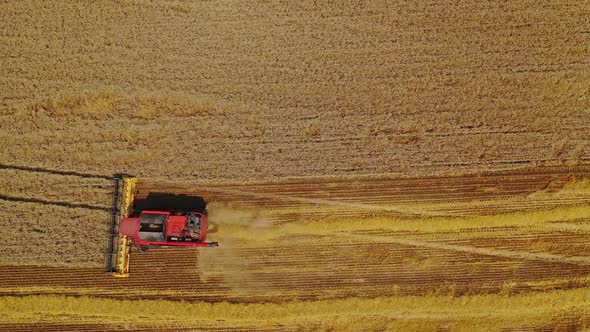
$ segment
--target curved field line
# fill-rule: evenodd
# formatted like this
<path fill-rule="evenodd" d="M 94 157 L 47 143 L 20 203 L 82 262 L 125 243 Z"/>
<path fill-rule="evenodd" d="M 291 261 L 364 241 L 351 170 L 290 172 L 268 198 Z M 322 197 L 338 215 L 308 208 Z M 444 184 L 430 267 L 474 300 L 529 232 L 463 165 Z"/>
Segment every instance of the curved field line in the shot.
<path fill-rule="evenodd" d="M 62 201 L 53 201 L 35 198 L 31 198 L 11 196 L 5 195 L 0 194 L 0 200 L 15 202 L 38 203 L 37 204 L 58 206 L 72 208 L 78 208 L 96 210 L 107 211 L 111 211 L 111 208 L 106 206 L 102 206 L 80 203 L 73 203 Z"/>
<path fill-rule="evenodd" d="M 447 217 L 461 217 L 462 215 L 457 214 L 439 213 L 421 209 L 417 209 L 406 207 L 398 207 L 377 205 L 373 204 L 358 203 L 342 202 L 344 201 L 300 197 L 277 194 L 272 194 L 258 193 L 247 191 L 231 189 L 225 189 L 206 187 L 199 188 L 206 191 L 243 196 L 247 196 L 285 201 L 290 201 L 309 204 L 334 206 L 377 211 L 396 212 L 404 214 L 408 214 L 428 216 Z"/>
<path fill-rule="evenodd" d="M 430 242 L 408 239 L 374 236 L 340 233 L 337 236 L 351 237 L 368 241 L 378 241 L 412 246 L 454 251 L 477 254 L 490 256 L 494 256 L 517 259 L 538 261 L 554 263 L 560 263 L 589 266 L 590 264 L 590 257 L 580 256 L 567 257 L 560 255 L 545 253 L 535 253 L 517 250 L 511 250 L 484 248 L 446 244 L 446 243 Z"/>
<path fill-rule="evenodd" d="M 34 167 L 14 165 L 0 164 L 0 169 L 8 169 L 40 173 L 45 173 L 57 175 L 69 176 L 73 176 L 87 178 L 96 178 L 110 180 L 114 177 L 110 175 L 86 173 L 75 171 L 66 171 L 54 169 L 50 169 L 39 167 Z"/>

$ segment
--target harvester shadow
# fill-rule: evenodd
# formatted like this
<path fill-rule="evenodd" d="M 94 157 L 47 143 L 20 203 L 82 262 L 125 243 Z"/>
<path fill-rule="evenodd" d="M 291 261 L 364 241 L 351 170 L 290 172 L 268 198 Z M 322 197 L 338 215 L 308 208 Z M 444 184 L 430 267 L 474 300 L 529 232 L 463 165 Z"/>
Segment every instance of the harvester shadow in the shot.
<path fill-rule="evenodd" d="M 193 212 L 205 212 L 206 206 L 206 202 L 202 197 L 183 194 L 164 193 L 158 192 L 153 192 L 148 194 L 148 196 L 144 198 L 135 198 L 133 205 L 133 210 L 132 215 L 137 216 L 144 210 L 170 211 Z"/>

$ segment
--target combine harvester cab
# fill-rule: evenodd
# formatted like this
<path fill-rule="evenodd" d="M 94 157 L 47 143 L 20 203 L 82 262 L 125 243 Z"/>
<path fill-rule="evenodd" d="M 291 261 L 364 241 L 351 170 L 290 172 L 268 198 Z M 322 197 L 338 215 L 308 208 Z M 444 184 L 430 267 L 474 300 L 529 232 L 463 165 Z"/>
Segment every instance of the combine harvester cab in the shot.
<path fill-rule="evenodd" d="M 137 178 L 125 175 L 115 175 L 114 180 L 115 187 L 113 199 L 113 206 L 111 226 L 111 239 L 106 269 L 116 277 L 129 277 L 129 263 L 131 247 L 135 245 L 139 251 L 144 251 L 151 247 L 171 246 L 192 247 L 218 247 L 218 242 L 206 242 L 208 226 L 207 215 L 205 211 L 199 212 L 148 210 L 143 210 L 138 217 L 131 217 Z"/>

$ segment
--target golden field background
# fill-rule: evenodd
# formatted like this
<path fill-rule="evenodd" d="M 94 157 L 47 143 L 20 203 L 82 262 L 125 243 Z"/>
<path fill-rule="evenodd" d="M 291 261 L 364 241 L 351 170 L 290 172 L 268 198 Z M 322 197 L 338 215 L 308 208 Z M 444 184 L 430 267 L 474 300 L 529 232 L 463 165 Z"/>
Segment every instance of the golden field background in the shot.
<path fill-rule="evenodd" d="M 215 0 L 207 1 L 114 0 L 110 1 L 0 1 L 0 229 L 0 330 L 236 329 L 293 330 L 544 330 L 573 331 L 589 329 L 588 201 L 590 146 L 590 5 L 584 2 L 344 1 Z M 106 177 L 119 171 L 142 178 L 140 194 L 162 190 L 203 195 L 210 203 L 211 218 L 222 225 L 210 238 L 222 243 L 216 252 L 163 249 L 132 257 L 132 277 L 116 281 L 103 270 L 112 186 Z M 60 170 L 100 176 L 95 178 L 42 170 Z M 523 167 L 540 167 L 526 172 L 495 172 Z M 146 312 L 158 318 L 158 323 L 145 323 Z"/>
<path fill-rule="evenodd" d="M 382 1 L 320 2 L 314 1 L 117 1 L 7 1 L 0 3 L 0 109 L 1 161 L 12 165 L 46 167 L 109 174 L 121 170 L 141 176 L 215 180 L 245 180 L 335 174 L 379 174 L 419 175 L 470 170 L 509 168 L 529 164 L 576 163 L 590 159 L 588 125 L 590 65 L 588 5 L 583 2 L 513 2 L 491 3 L 412 1 L 393 3 Z"/>

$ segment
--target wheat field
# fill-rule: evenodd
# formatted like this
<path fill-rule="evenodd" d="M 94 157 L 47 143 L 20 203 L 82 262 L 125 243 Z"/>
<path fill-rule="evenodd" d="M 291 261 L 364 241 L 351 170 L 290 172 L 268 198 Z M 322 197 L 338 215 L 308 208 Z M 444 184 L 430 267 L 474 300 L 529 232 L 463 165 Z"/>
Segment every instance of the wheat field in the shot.
<path fill-rule="evenodd" d="M 124 0 L 87 3 L 83 1 L 5 1 L 0 4 L 0 69 L 2 161 L 11 165 L 44 167 L 109 174 L 122 170 L 140 176 L 218 180 L 256 180 L 299 176 L 377 174 L 425 175 L 470 170 L 586 162 L 590 157 L 588 128 L 590 65 L 588 5 L 583 2 L 563 2 L 547 4 L 541 1 L 492 3 L 408 1 L 393 4 L 385 1 L 350 1 L 346 2 L 230 0 L 205 2 Z"/>
<path fill-rule="evenodd" d="M 0 254 L 0 330 L 23 330 L 377 330 L 507 330 L 574 331 L 590 329 L 588 242 L 590 134 L 590 5 L 583 1 L 511 1 L 495 2 L 439 1 L 125 0 L 83 1 L 0 0 Z M 222 243 L 218 250 L 190 251 L 166 248 L 132 256 L 130 279 L 114 279 L 104 271 L 113 186 L 109 176 L 121 172 L 139 176 L 138 197 L 161 191 L 199 195 L 207 199 L 216 229 L 209 237 Z"/>

